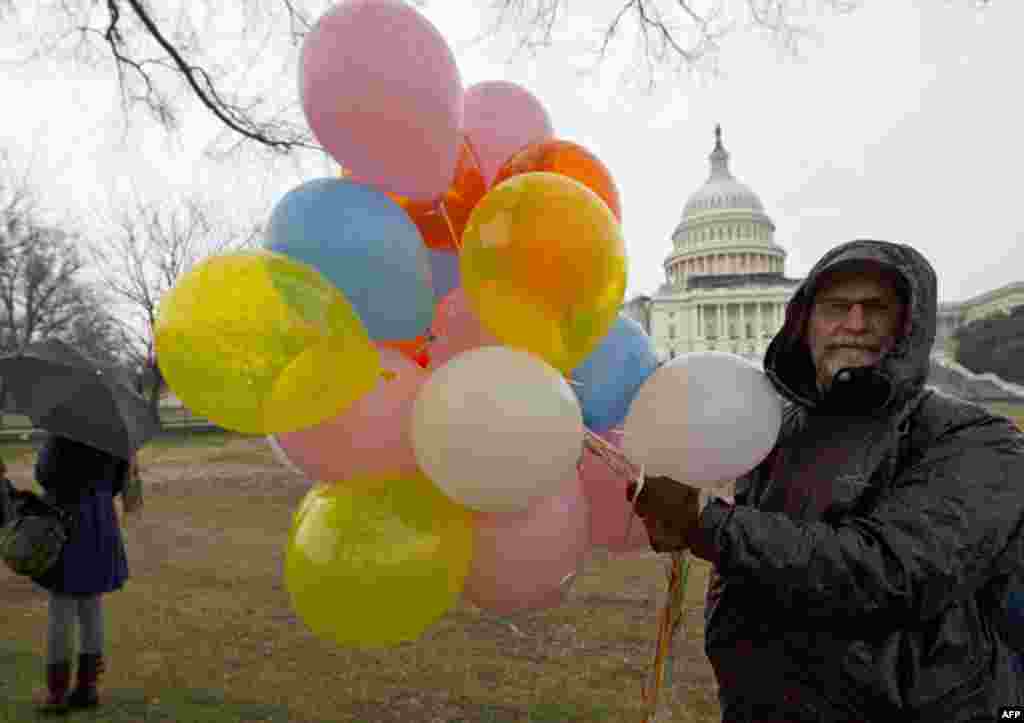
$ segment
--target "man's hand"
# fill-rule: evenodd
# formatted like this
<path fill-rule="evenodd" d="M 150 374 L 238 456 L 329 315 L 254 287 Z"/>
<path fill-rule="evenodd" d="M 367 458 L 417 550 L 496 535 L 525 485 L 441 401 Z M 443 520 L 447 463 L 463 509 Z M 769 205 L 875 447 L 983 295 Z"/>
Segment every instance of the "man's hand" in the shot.
<path fill-rule="evenodd" d="M 635 502 L 635 512 L 644 522 L 653 549 L 657 552 L 673 552 L 688 549 L 688 536 L 697 526 L 702 507 L 700 490 L 666 477 L 646 476 L 639 497 Z M 627 499 L 632 501 L 636 491 L 636 483 L 631 483 L 627 488 Z"/>

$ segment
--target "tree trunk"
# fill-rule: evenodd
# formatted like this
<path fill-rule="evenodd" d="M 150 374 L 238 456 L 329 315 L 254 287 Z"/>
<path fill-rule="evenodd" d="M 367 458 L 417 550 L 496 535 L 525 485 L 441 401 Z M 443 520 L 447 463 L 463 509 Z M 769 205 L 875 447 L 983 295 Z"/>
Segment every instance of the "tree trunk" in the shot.
<path fill-rule="evenodd" d="M 160 393 L 162 386 L 162 378 L 157 368 L 152 366 L 145 369 L 139 376 L 137 384 L 137 391 L 140 395 L 148 399 L 149 407 L 157 420 L 159 428 L 163 429 L 163 423 L 160 414 Z"/>

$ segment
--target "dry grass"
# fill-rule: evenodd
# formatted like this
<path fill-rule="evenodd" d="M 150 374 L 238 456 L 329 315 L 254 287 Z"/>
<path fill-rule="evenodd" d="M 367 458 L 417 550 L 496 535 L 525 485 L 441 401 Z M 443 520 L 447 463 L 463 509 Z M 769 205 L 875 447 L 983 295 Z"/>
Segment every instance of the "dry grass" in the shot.
<path fill-rule="evenodd" d="M 221 721 L 408 723 L 538 723 L 640 720 L 640 690 L 650 662 L 657 612 L 665 587 L 663 560 L 650 554 L 616 558 L 595 552 L 575 584 L 567 605 L 506 623 L 461 604 L 414 643 L 376 652 L 343 649 L 313 637 L 292 614 L 281 574 L 283 546 L 294 508 L 307 490 L 306 482 L 278 465 L 264 442 L 214 435 L 195 435 L 156 441 L 143 455 L 148 497 L 144 516 L 125 528 L 132 574 L 127 588 L 107 598 L 109 673 L 105 682 L 111 703 L 89 721 Z M 31 717 L 28 694 L 40 682 L 41 652 L 46 622 L 45 593 L 0 567 L 0 721 L 22 721 Z M 696 562 L 688 591 L 689 613 L 677 644 L 673 689 L 664 693 L 671 712 L 662 720 L 702 723 L 719 720 L 713 675 L 703 653 L 702 601 L 708 567 Z M 6 446 L 3 453 L 17 485 L 31 479 L 31 448 Z M 1024 430 L 1024 409 L 997 410 L 1014 417 Z"/>
<path fill-rule="evenodd" d="M 184 720 L 186 713 L 151 714 L 183 691 L 199 692 L 228 713 L 194 720 L 357 721 L 368 723 L 468 722 L 640 721 L 640 689 L 652 654 L 657 609 L 665 587 L 663 560 L 651 554 L 617 558 L 595 553 L 576 582 L 569 602 L 560 608 L 504 622 L 461 604 L 415 642 L 379 652 L 343 649 L 313 637 L 292 613 L 281 575 L 283 545 L 294 508 L 307 490 L 307 483 L 278 465 L 263 441 L 210 436 L 185 447 L 155 446 L 144 454 L 148 496 L 144 516 L 125 528 L 132 576 L 124 590 L 107 597 L 109 674 L 106 683 L 115 704 L 104 720 Z M 702 650 L 702 601 L 708 566 L 696 564 L 689 588 L 690 612 L 678 643 L 674 690 L 665 692 L 675 721 L 700 722 L 719 720 L 713 677 Z M 45 595 L 31 584 L 4 571 L 0 573 L 0 597 L 8 614 L 0 615 L 0 640 L 41 650 L 45 629 Z M 9 469 L 17 484 L 30 478 L 30 457 L 16 454 Z M 267 712 L 259 714 L 238 712 L 245 701 L 259 701 Z"/>

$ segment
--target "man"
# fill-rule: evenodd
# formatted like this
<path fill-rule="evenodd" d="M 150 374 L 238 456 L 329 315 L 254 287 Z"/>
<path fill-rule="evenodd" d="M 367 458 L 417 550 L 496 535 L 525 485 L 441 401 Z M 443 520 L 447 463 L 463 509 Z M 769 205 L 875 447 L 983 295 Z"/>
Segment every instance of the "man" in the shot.
<path fill-rule="evenodd" d="M 689 488 L 666 478 L 647 478 L 636 505 L 657 551 L 688 549 L 715 566 L 707 597 L 705 647 L 718 679 L 723 722 L 942 721 L 946 723 L 994 720 L 999 707 L 1024 704 L 1024 684 L 1011 669 L 1010 636 L 1022 634 L 1004 626 L 1005 600 L 1013 578 L 1023 575 L 1024 437 L 1009 421 L 925 387 L 937 320 L 936 275 L 926 259 L 907 245 L 855 240 L 831 251 L 813 268 L 788 305 L 784 326 L 770 344 L 765 360 L 766 373 L 787 403 L 779 442 L 764 462 L 736 483 L 735 503 L 719 499 L 701 502 Z"/>

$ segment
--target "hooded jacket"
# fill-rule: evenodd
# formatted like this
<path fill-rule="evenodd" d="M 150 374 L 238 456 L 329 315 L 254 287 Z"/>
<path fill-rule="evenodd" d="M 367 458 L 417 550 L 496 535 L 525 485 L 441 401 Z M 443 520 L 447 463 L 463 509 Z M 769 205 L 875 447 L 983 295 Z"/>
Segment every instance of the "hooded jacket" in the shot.
<path fill-rule="evenodd" d="M 1023 575 L 1024 435 L 1009 421 L 974 405 L 925 387 L 937 319 L 936 276 L 926 259 L 909 246 L 861 239 L 838 246 L 811 270 L 788 305 L 783 327 L 770 343 L 765 359 L 765 371 L 786 402 L 782 429 L 775 448 L 761 465 L 737 482 L 734 506 L 712 500 L 701 515 L 696 554 L 715 563 L 706 606 L 705 649 L 717 675 L 724 721 L 966 721 L 994 719 L 999 706 L 1024 704 L 1024 684 L 1012 675 L 1006 632 L 999 629 L 1000 608 L 1012 577 Z M 824 272 L 858 261 L 872 261 L 897 274 L 907 310 L 902 337 L 873 367 L 839 371 L 827 396 L 819 393 L 805 334 L 814 296 Z"/>

